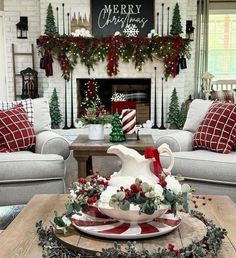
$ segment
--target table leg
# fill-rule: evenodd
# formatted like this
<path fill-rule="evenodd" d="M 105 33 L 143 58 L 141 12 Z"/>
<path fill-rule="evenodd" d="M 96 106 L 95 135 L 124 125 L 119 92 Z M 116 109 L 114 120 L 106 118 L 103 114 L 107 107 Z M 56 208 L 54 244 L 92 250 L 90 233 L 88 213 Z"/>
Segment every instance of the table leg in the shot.
<path fill-rule="evenodd" d="M 81 160 L 77 160 L 78 166 L 78 178 L 84 177 L 83 178 L 87 177 L 87 160 L 83 160 L 79 159 Z"/>
<path fill-rule="evenodd" d="M 87 164 L 89 157 L 89 155 L 86 155 L 76 151 L 73 152 L 74 157 L 77 161 L 78 169 L 78 178 L 84 177 L 84 179 L 87 175 Z"/>

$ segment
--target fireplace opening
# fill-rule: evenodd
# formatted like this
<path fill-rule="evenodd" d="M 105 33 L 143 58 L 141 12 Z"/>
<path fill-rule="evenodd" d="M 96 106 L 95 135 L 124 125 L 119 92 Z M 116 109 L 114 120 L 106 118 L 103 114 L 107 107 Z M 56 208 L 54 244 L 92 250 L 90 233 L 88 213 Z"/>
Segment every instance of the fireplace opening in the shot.
<path fill-rule="evenodd" d="M 150 105 L 151 83 L 151 79 L 142 78 L 128 79 L 123 78 L 121 79 L 109 79 L 111 78 L 103 79 L 96 79 L 98 86 L 98 92 L 102 103 L 108 111 L 112 112 L 112 108 L 111 97 L 115 92 L 119 93 L 123 93 L 126 97 L 128 101 L 132 101 L 136 103 L 137 123 L 145 123 L 150 117 Z M 77 90 L 78 114 L 82 113 L 81 112 L 81 102 L 84 98 L 86 88 L 86 84 L 90 78 L 85 78 L 81 79 L 77 79 Z"/>

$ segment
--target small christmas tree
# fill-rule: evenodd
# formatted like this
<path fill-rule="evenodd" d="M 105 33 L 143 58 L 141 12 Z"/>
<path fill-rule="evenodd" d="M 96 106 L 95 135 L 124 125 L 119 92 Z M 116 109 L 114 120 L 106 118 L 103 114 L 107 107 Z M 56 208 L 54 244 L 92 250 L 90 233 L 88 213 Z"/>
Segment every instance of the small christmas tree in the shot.
<path fill-rule="evenodd" d="M 110 134 L 110 141 L 113 142 L 121 142 L 126 140 L 124 133 L 123 133 L 121 121 L 118 113 L 115 113 L 112 120 L 111 125 L 112 123 L 112 130 Z"/>
<path fill-rule="evenodd" d="M 51 3 L 49 3 L 47 11 L 46 23 L 45 27 L 45 31 L 44 33 L 48 35 L 55 35 L 57 34 L 57 30 L 55 25 L 55 21 L 53 13 L 53 11 Z"/>
<path fill-rule="evenodd" d="M 59 128 L 59 126 L 62 121 L 62 116 L 59 105 L 58 97 L 57 93 L 56 88 L 54 88 L 49 105 L 50 110 L 51 122 L 51 127 L 54 129 Z"/>
<path fill-rule="evenodd" d="M 173 128 L 178 128 L 179 126 L 179 103 L 176 88 L 174 88 L 172 93 L 170 102 L 169 107 L 168 117 L 167 121 L 170 123 L 170 127 Z"/>
<path fill-rule="evenodd" d="M 98 93 L 98 85 L 96 81 L 97 80 L 92 79 L 85 83 L 85 85 L 86 87 L 84 100 L 83 100 L 81 105 L 83 108 L 96 107 L 100 106 L 101 105 L 101 101 L 99 96 Z"/>
<path fill-rule="evenodd" d="M 178 35 L 182 33 L 183 32 L 182 29 L 181 20 L 180 11 L 178 3 L 177 2 L 174 8 L 173 14 L 171 27 L 170 34 L 173 35 Z"/>

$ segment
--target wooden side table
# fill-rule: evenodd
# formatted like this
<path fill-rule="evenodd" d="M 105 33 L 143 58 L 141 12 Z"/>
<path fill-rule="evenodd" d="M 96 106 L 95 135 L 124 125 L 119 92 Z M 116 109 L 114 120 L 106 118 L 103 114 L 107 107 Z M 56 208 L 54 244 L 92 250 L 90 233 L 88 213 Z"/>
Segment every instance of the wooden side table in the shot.
<path fill-rule="evenodd" d="M 146 148 L 152 146 L 154 146 L 154 142 L 152 136 L 150 135 L 140 135 L 140 140 L 128 140 L 124 142 L 117 143 L 111 142 L 109 141 L 109 137 L 110 136 L 106 135 L 104 140 L 95 141 L 91 140 L 88 139 L 88 135 L 79 135 L 72 143 L 69 147 L 71 151 L 72 150 L 73 150 L 73 154 L 78 164 L 78 177 L 85 177 L 89 175 L 89 172 L 92 167 L 91 164 L 91 157 L 94 156 L 102 156 L 109 155 L 111 154 L 107 154 L 107 150 L 110 146 L 119 144 L 123 144 L 125 146 L 129 148 L 132 148 L 139 152 L 140 154 L 144 154 Z"/>

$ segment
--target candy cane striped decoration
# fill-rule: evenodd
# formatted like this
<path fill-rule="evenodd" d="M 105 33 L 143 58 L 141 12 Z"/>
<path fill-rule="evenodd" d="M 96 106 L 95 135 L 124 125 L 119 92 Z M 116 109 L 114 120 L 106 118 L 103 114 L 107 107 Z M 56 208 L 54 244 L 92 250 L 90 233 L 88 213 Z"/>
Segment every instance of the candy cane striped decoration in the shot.
<path fill-rule="evenodd" d="M 126 109 L 122 110 L 122 115 L 121 113 L 122 119 L 122 127 L 124 134 L 131 134 L 135 132 L 136 116 L 136 110 L 134 109 Z"/>

